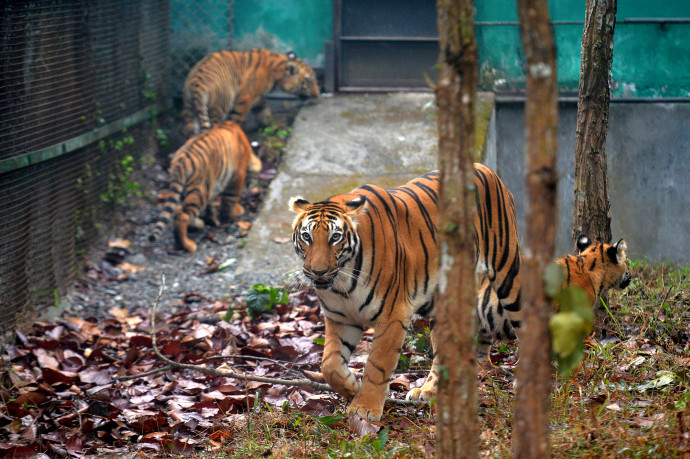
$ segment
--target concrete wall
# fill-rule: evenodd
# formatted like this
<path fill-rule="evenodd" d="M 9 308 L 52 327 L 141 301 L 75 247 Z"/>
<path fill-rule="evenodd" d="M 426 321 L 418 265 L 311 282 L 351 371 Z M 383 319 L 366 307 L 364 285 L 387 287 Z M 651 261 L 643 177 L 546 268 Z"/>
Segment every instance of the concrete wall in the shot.
<path fill-rule="evenodd" d="M 667 260 L 690 266 L 690 104 L 650 103 L 611 103 L 607 143 L 609 183 L 609 196 L 611 204 L 613 240 L 623 237 L 627 241 L 631 258 L 659 262 Z M 520 232 L 525 234 L 524 135 L 524 103 L 496 103 L 496 169 L 515 196 Z M 560 103 L 559 108 L 558 170 L 560 175 L 559 188 L 560 204 L 556 245 L 556 257 L 572 251 L 571 239 L 576 115 L 577 103 Z"/>

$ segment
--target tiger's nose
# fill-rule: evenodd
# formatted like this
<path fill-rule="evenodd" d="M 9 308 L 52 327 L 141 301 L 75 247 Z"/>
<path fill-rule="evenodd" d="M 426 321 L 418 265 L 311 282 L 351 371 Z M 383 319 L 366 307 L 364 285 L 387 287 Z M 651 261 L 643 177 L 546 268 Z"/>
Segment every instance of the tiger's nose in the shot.
<path fill-rule="evenodd" d="M 313 269 L 311 270 L 314 275 L 318 277 L 322 277 L 326 275 L 328 271 L 328 269 L 323 270 L 319 270 Z"/>

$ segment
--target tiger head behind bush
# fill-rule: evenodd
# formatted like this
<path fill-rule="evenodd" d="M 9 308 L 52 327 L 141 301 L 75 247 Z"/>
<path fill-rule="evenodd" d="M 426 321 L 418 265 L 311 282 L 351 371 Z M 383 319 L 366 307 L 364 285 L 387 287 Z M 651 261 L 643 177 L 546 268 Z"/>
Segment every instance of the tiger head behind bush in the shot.
<path fill-rule="evenodd" d="M 628 268 L 627 247 L 626 243 L 622 238 L 614 244 L 602 243 L 593 243 L 586 235 L 580 235 L 577 240 L 578 255 L 572 255 L 568 254 L 555 262 L 566 270 L 566 285 L 575 285 L 581 287 L 587 294 L 590 304 L 594 307 L 600 296 L 604 294 L 611 288 L 621 290 L 627 287 L 631 280 L 631 276 Z"/>
<path fill-rule="evenodd" d="M 263 125 L 270 125 L 271 113 L 266 103 L 266 95 L 273 90 L 278 89 L 297 96 L 301 99 L 314 98 L 320 95 L 316 74 L 312 68 L 302 61 L 293 52 L 283 55 L 263 49 L 255 49 L 247 52 L 222 50 L 206 56 L 191 69 L 184 84 L 183 95 L 184 135 L 191 136 L 205 130 L 227 118 L 241 125 L 250 109 L 257 114 L 257 118 Z"/>

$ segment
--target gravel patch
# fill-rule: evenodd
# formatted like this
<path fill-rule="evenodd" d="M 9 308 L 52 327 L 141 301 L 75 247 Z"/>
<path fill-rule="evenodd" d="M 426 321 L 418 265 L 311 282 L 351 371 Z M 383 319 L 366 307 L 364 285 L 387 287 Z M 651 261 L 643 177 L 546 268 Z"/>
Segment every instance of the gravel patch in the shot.
<path fill-rule="evenodd" d="M 275 175 L 276 167 L 261 154 L 265 169 L 256 178 L 248 180 L 241 197 L 241 203 L 246 213 L 233 222 L 218 227 L 208 226 L 202 230 L 190 232 L 190 236 L 199 246 L 194 254 L 175 250 L 172 223 L 156 242 L 149 242 L 148 237 L 162 207 L 157 198 L 158 194 L 166 189 L 168 183 L 167 158 L 158 157 L 154 163 L 138 172 L 134 179 L 138 181 L 145 197 L 136 198 L 126 206 L 118 209 L 111 222 L 103 224 L 109 229 L 84 258 L 83 273 L 62 303 L 65 313 L 85 318 L 104 319 L 112 307 L 126 308 L 132 313 L 152 307 L 164 280 L 165 287 L 158 310 L 165 314 L 178 312 L 186 303 L 197 301 L 213 302 L 218 300 L 228 302 L 239 296 L 244 296 L 248 288 L 258 282 L 282 286 L 283 272 L 259 279 L 247 274 L 236 276 L 235 271 L 240 260 L 244 240 L 256 217 L 268 186 Z M 275 122 L 281 126 L 290 125 L 297 111 L 293 106 L 282 112 L 274 110 Z M 109 243 L 119 239 L 127 241 L 126 247 L 110 247 Z M 260 271 L 265 272 L 270 266 L 270 259 L 255 261 L 262 264 Z M 257 130 L 246 133 L 251 140 L 258 137 Z M 224 269 L 211 269 L 224 264 L 228 266 Z"/>

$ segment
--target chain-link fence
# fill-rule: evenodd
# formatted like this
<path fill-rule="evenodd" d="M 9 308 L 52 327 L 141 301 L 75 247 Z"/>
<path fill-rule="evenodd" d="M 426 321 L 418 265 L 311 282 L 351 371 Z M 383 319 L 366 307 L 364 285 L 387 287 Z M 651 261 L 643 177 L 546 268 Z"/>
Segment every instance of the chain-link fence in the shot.
<path fill-rule="evenodd" d="M 219 50 L 230 49 L 233 31 L 232 22 L 233 0 L 205 0 L 198 2 L 190 2 L 182 0 L 172 0 L 170 7 L 170 35 L 171 65 L 169 83 L 172 97 L 176 99 L 181 98 L 182 88 L 186 77 L 190 69 L 206 55 Z"/>
<path fill-rule="evenodd" d="M 16 319 L 29 320 L 64 292 L 77 273 L 78 255 L 97 235 L 98 222 L 107 208 L 124 193 L 122 167 L 145 148 L 151 123 L 143 123 L 164 105 L 169 64 L 169 5 L 167 0 L 144 0 L 140 2 L 103 0 L 39 1 L 3 1 L 0 38 L 0 214 L 2 221 L 0 236 L 0 334 L 15 326 Z"/>

